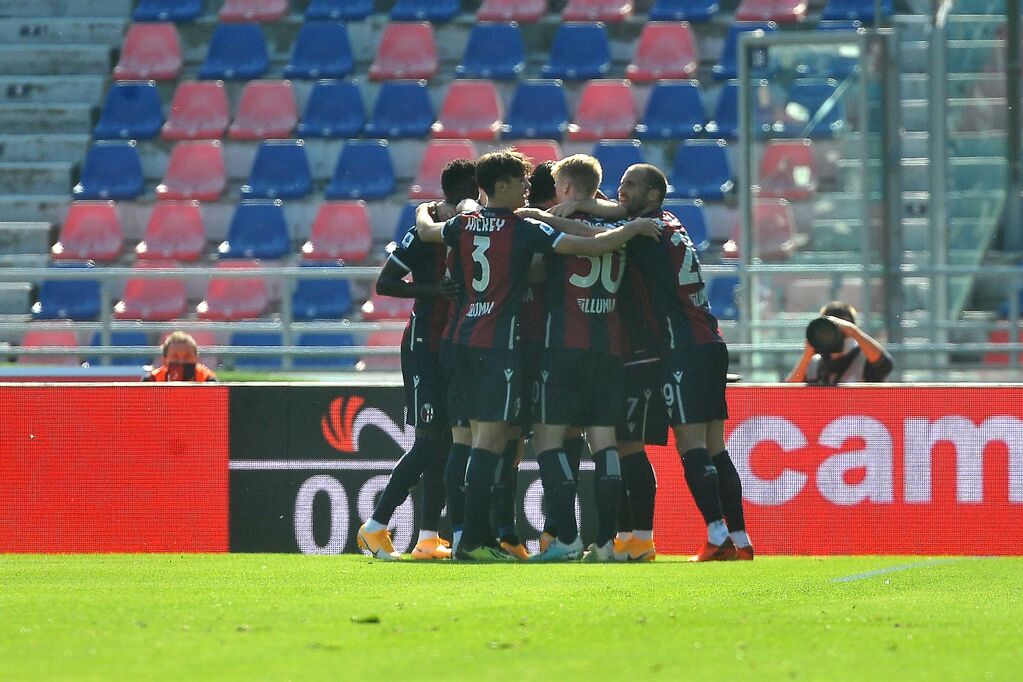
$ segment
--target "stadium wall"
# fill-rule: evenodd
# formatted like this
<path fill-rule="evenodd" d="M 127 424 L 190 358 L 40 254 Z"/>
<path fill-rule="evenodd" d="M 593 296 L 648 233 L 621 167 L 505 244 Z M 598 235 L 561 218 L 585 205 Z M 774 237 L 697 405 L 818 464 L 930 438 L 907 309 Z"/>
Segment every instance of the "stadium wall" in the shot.
<path fill-rule="evenodd" d="M 0 446 L 0 552 L 352 552 L 356 529 L 370 513 L 395 461 L 412 444 L 414 429 L 405 425 L 401 388 L 316 385 L 151 386 L 0 386 Z M 1023 554 L 1023 547 L 1009 541 L 1023 516 L 1023 386 L 867 386 L 830 388 L 738 385 L 729 387 L 728 447 L 743 479 L 749 529 L 760 554 Z M 677 455 L 670 446 L 649 448 L 659 482 L 655 536 L 661 553 L 691 553 L 705 534 L 685 484 Z M 542 525 L 541 490 L 534 462 L 526 460 L 520 469 L 520 531 L 534 543 Z M 415 538 L 416 505 L 410 499 L 395 513 L 395 547 L 407 551 Z M 579 506 L 585 536 L 593 524 L 589 472 L 584 462 Z"/>

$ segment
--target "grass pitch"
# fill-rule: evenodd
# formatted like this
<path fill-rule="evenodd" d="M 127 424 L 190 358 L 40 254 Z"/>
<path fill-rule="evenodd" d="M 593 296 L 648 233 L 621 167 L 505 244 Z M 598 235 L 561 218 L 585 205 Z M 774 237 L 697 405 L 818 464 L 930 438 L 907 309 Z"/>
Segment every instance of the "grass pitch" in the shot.
<path fill-rule="evenodd" d="M 382 564 L 358 556 L 310 557 L 295 555 L 156 555 L 0 556 L 0 679 L 295 679 L 661 679 L 1018 679 L 1023 645 L 1023 561 L 1016 559 L 929 559 L 916 557 L 758 558 L 755 562 L 689 565 L 668 557 L 646 565 L 466 565 Z"/>

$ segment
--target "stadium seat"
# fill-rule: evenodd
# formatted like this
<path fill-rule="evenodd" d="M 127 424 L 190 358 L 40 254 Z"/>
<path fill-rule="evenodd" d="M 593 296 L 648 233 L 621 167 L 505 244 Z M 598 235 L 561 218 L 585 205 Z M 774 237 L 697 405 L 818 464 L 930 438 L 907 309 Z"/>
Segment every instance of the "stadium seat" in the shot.
<path fill-rule="evenodd" d="M 365 356 L 361 361 L 361 367 L 366 370 L 387 371 L 400 370 L 401 366 L 400 354 L 397 352 L 391 354 L 377 354 Z M 371 347 L 386 348 L 394 348 L 396 352 L 401 344 L 403 332 L 399 330 L 381 330 L 370 333 L 366 345 Z"/>
<path fill-rule="evenodd" d="M 215 201 L 220 198 L 227 186 L 226 169 L 220 140 L 178 142 L 173 148 L 163 182 L 156 187 L 156 198 L 173 200 L 192 199 L 203 201 Z"/>
<path fill-rule="evenodd" d="M 381 84 L 373 109 L 371 117 L 365 128 L 366 135 L 382 138 L 406 138 L 424 137 L 429 134 L 430 129 L 436 118 L 426 81 L 417 80 L 413 81 L 394 81 Z"/>
<path fill-rule="evenodd" d="M 218 20 L 225 22 L 276 22 L 283 18 L 289 10 L 289 0 L 226 0 L 218 13 Z"/>
<path fill-rule="evenodd" d="M 361 309 L 363 318 L 368 321 L 407 320 L 411 313 L 416 299 L 410 298 L 399 298 L 381 295 L 374 291 L 369 300 L 364 303 Z"/>
<path fill-rule="evenodd" d="M 817 190 L 818 176 L 810 139 L 796 141 L 771 141 L 767 146 L 760 164 L 758 178 L 759 196 L 767 198 L 781 198 L 793 201 L 805 201 L 813 198 Z"/>
<path fill-rule="evenodd" d="M 570 117 L 565 90 L 561 82 L 557 80 L 535 80 L 522 82 L 515 91 L 502 130 L 505 139 L 526 138 L 560 138 L 567 132 Z"/>
<path fill-rule="evenodd" d="M 562 21 L 586 21 L 621 22 L 628 18 L 633 13 L 633 4 L 627 0 L 570 0 L 562 11 Z"/>
<path fill-rule="evenodd" d="M 244 200 L 236 206 L 228 230 L 227 239 L 217 248 L 221 258 L 270 259 L 279 259 L 291 253 L 291 247 L 288 226 L 280 200 Z"/>
<path fill-rule="evenodd" d="M 492 141 L 497 138 L 501 129 L 501 120 L 503 116 L 503 107 L 497 91 L 493 83 L 486 80 L 466 80 L 451 82 L 442 105 L 439 119 L 432 127 L 433 136 L 442 139 L 462 138 L 475 140 Z"/>
<path fill-rule="evenodd" d="M 113 79 L 118 80 L 171 80 L 177 78 L 182 68 L 183 60 L 181 47 L 177 31 L 174 25 L 169 23 L 134 23 L 129 26 L 118 62 L 113 71 Z"/>
<path fill-rule="evenodd" d="M 707 296 L 713 313 L 718 320 L 739 320 L 738 297 L 740 282 L 737 276 L 716 276 L 707 283 Z"/>
<path fill-rule="evenodd" d="M 610 69 L 611 59 L 609 42 L 604 26 L 599 23 L 563 23 L 558 27 L 547 63 L 541 69 L 542 78 L 557 78 L 569 80 L 585 80 L 605 77 Z"/>
<path fill-rule="evenodd" d="M 650 82 L 665 79 L 680 79 L 693 77 L 696 73 L 699 60 L 693 34 L 688 24 L 679 22 L 652 22 L 644 25 L 632 62 L 626 67 L 626 77 L 633 82 Z"/>
<path fill-rule="evenodd" d="M 352 296 L 350 282 L 346 279 L 307 279 L 298 277 L 292 300 L 293 318 L 300 321 L 322 319 L 341 319 L 352 311 Z M 302 268 L 339 268 L 337 261 L 308 261 L 301 264 Z"/>
<path fill-rule="evenodd" d="M 132 277 L 126 281 L 122 298 L 114 307 L 114 317 L 119 320 L 168 321 L 184 317 L 187 309 L 187 294 L 184 280 L 176 278 L 156 278 Z M 159 268 L 179 268 L 178 264 L 173 261 L 150 260 L 137 263 L 134 269 Z"/>
<path fill-rule="evenodd" d="M 110 345 L 124 347 L 144 346 L 148 347 L 152 346 L 145 332 L 127 331 L 111 331 Z M 150 353 L 135 355 L 128 356 L 122 355 L 110 356 L 110 366 L 141 366 L 147 364 L 151 361 Z M 91 335 L 90 346 L 95 348 L 102 345 L 101 331 L 96 331 Z M 90 366 L 101 366 L 103 361 L 101 356 L 90 356 L 86 359 Z"/>
<path fill-rule="evenodd" d="M 675 215 L 685 228 L 698 252 L 701 253 L 709 247 L 709 236 L 705 212 L 702 200 L 668 200 L 663 203 L 663 209 Z"/>
<path fill-rule="evenodd" d="M 296 128 L 296 136 L 303 137 L 344 138 L 358 136 L 365 124 L 365 112 L 361 92 L 356 81 L 346 82 L 330 80 L 322 80 L 315 84 L 310 94 L 303 118 Z"/>
<path fill-rule="evenodd" d="M 536 140 L 532 141 L 521 141 L 512 143 L 510 146 L 516 150 L 529 158 L 531 163 L 534 167 L 548 161 L 556 161 L 563 157 L 561 148 L 556 141 L 550 140 Z"/>
<path fill-rule="evenodd" d="M 142 241 L 135 248 L 137 259 L 167 259 L 190 262 L 198 260 L 203 251 L 206 241 L 205 228 L 198 201 L 165 201 L 155 205 L 150 215 Z"/>
<path fill-rule="evenodd" d="M 642 120 L 636 127 L 635 133 L 637 137 L 648 139 L 666 139 L 689 138 L 699 136 L 705 128 L 706 118 L 702 92 L 699 82 L 683 80 L 681 81 L 659 81 L 651 88 Z"/>
<path fill-rule="evenodd" d="M 341 151 L 331 180 L 323 193 L 329 199 L 384 199 L 394 190 L 395 174 L 387 140 L 349 140 Z"/>
<path fill-rule="evenodd" d="M 630 83 L 626 80 L 592 80 L 585 85 L 581 94 L 574 121 L 569 127 L 569 139 L 577 141 L 630 138 L 636 125 L 637 117 Z"/>
<path fill-rule="evenodd" d="M 304 197 L 312 190 L 312 178 L 303 140 L 269 140 L 263 142 L 258 149 L 246 184 L 241 187 L 242 198 L 289 199 L 296 199 Z"/>
<path fill-rule="evenodd" d="M 206 297 L 196 308 L 199 318 L 204 320 L 227 321 L 258 318 L 267 310 L 269 303 L 269 295 L 265 280 L 258 277 L 212 277 L 209 282 Z M 258 261 L 229 261 L 216 264 L 218 268 L 258 267 Z"/>
<path fill-rule="evenodd" d="M 508 22 L 513 21 L 525 23 L 535 23 L 548 12 L 547 0 L 484 0 L 476 13 L 476 20 L 482 22 Z"/>
<path fill-rule="evenodd" d="M 83 201 L 71 203 L 61 228 L 59 241 L 50 249 L 55 260 L 67 259 L 80 260 L 115 261 L 121 253 L 123 238 L 122 228 L 113 201 Z"/>
<path fill-rule="evenodd" d="M 821 13 L 821 18 L 826 21 L 835 20 L 859 20 L 865 22 L 873 23 L 875 16 L 875 4 L 873 0 L 828 0 Z M 893 0 L 881 0 L 881 13 L 883 17 L 890 17 L 893 12 Z"/>
<path fill-rule="evenodd" d="M 797 61 L 794 68 L 796 73 L 802 76 L 818 77 L 845 78 L 855 73 L 859 66 L 859 58 L 857 52 L 850 53 L 843 50 L 839 51 L 832 50 L 809 49 L 798 54 Z M 863 26 L 862 22 L 847 20 L 819 21 L 815 30 L 825 32 L 854 32 Z"/>
<path fill-rule="evenodd" d="M 474 145 L 470 140 L 434 140 L 429 143 L 421 159 L 419 169 L 414 182 L 409 191 L 410 198 L 427 200 L 443 198 L 443 194 L 440 184 L 440 174 L 446 164 L 457 159 L 476 159 L 477 155 Z"/>
<path fill-rule="evenodd" d="M 400 243 L 405 235 L 416 223 L 416 209 L 419 202 L 407 202 L 403 207 L 395 227 L 393 239 L 394 243 Z"/>
<path fill-rule="evenodd" d="M 325 355 L 307 356 L 297 355 L 293 361 L 293 366 L 300 369 L 341 370 L 351 369 L 355 366 L 357 361 L 353 355 L 339 356 L 331 356 Z M 310 332 L 299 335 L 297 345 L 303 347 L 320 348 L 324 347 L 341 348 L 357 345 L 352 335 L 343 333 L 319 333 Z"/>
<path fill-rule="evenodd" d="M 705 130 L 708 135 L 728 139 L 738 139 L 739 132 L 738 81 L 729 81 L 720 89 L 712 120 L 707 123 Z M 755 100 L 756 130 L 758 136 L 762 137 L 768 134 L 781 132 L 782 126 L 777 122 L 770 87 L 766 80 L 756 81 L 752 88 Z"/>
<path fill-rule="evenodd" d="M 101 305 L 99 280 L 61 279 L 63 280 L 46 280 L 41 283 L 39 289 L 39 299 L 32 307 L 32 318 L 37 319 L 65 319 L 86 321 L 95 319 L 99 316 Z M 88 269 L 94 267 L 91 262 L 68 262 L 53 262 L 53 268 Z"/>
<path fill-rule="evenodd" d="M 235 118 L 228 130 L 228 134 L 231 139 L 242 140 L 282 139 L 290 137 L 297 124 L 298 115 L 293 88 L 289 81 L 268 81 L 249 82 L 242 93 Z"/>
<path fill-rule="evenodd" d="M 1010 352 L 989 352 L 984 354 L 982 362 L 986 365 L 1008 365 L 1012 360 Z M 994 329 L 989 332 L 988 342 L 994 344 L 1009 344 L 1011 336 L 1009 329 Z M 1017 338 L 1017 342 L 1023 342 L 1023 332 L 1021 332 Z M 1023 361 L 1023 355 L 1020 355 L 1021 361 Z M 64 345 L 55 343 L 51 345 Z"/>
<path fill-rule="evenodd" d="M 158 134 L 163 123 L 162 105 L 155 81 L 127 82 L 114 83 L 108 91 L 99 121 L 94 129 L 94 139 L 150 139 Z"/>
<path fill-rule="evenodd" d="M 456 77 L 463 78 L 517 79 L 525 68 L 525 51 L 521 34 L 516 23 L 488 23 L 473 26 L 469 35 L 464 55 L 460 64 L 455 69 Z"/>
<path fill-rule="evenodd" d="M 97 141 L 88 149 L 83 164 L 80 181 L 73 189 L 74 199 L 134 199 L 143 193 L 143 177 L 140 158 L 135 141 Z"/>
<path fill-rule="evenodd" d="M 845 112 L 844 101 L 837 82 L 833 79 L 801 79 L 793 82 L 788 94 L 787 102 L 785 106 L 785 130 L 787 135 L 796 137 L 817 138 L 832 137 L 843 129 L 845 120 Z"/>
<path fill-rule="evenodd" d="M 73 330 L 49 330 L 33 329 L 29 327 L 24 333 L 20 346 L 26 348 L 68 347 L 75 348 L 79 346 L 77 335 Z M 19 355 L 18 364 L 76 366 L 82 361 L 76 356 L 28 355 Z"/>
<path fill-rule="evenodd" d="M 722 80 L 735 79 L 738 75 L 738 39 L 741 34 L 758 30 L 766 32 L 774 32 L 778 27 L 772 22 L 749 22 L 747 23 L 734 23 L 729 28 L 719 62 L 712 67 L 712 72 L 715 78 Z M 751 67 L 751 77 L 765 77 L 771 73 L 772 61 L 767 50 L 761 49 L 754 53 Z"/>
<path fill-rule="evenodd" d="M 229 339 L 229 346 L 254 346 L 279 347 L 283 345 L 282 334 L 277 332 L 233 332 Z M 239 355 L 234 358 L 233 365 L 235 369 L 259 369 L 266 370 L 281 369 L 283 365 L 283 355 Z"/>
<path fill-rule="evenodd" d="M 135 22 L 164 22 L 187 23 L 193 21 L 203 12 L 203 0 L 140 0 L 132 15 Z"/>
<path fill-rule="evenodd" d="M 783 199 L 756 199 L 753 208 L 753 229 L 755 245 L 755 256 L 765 260 L 785 260 L 797 250 L 802 241 L 796 232 L 796 222 L 789 203 Z M 737 221 L 733 237 L 737 243 L 739 225 Z"/>
<path fill-rule="evenodd" d="M 286 78 L 303 79 L 339 78 L 347 76 L 353 69 L 354 61 L 347 30 L 344 24 L 339 22 L 306 22 L 302 26 L 295 41 L 290 61 L 283 71 Z"/>
<path fill-rule="evenodd" d="M 176 90 L 171 105 L 167 120 L 162 129 L 161 135 L 164 140 L 205 140 L 221 138 L 229 122 L 229 106 L 226 91 L 222 81 L 182 81 Z"/>
<path fill-rule="evenodd" d="M 269 58 L 262 28 L 257 24 L 217 24 L 208 45 L 208 50 L 205 60 L 199 69 L 198 76 L 202 79 L 246 80 L 261 78 L 265 74 L 269 66 Z"/>
<path fill-rule="evenodd" d="M 416 21 L 445 22 L 450 20 L 460 12 L 460 0 L 397 0 L 391 10 L 389 16 L 392 21 Z"/>
<path fill-rule="evenodd" d="M 374 12 L 374 0 L 310 0 L 304 15 L 306 20 L 361 20 L 366 18 Z"/>
<path fill-rule="evenodd" d="M 312 225 L 309 239 L 302 247 L 303 258 L 310 260 L 333 260 L 340 259 L 347 262 L 361 262 L 367 259 L 373 244 L 373 238 L 367 209 L 364 201 L 329 201 L 321 204 Z"/>
<path fill-rule="evenodd" d="M 807 0 L 742 0 L 737 9 L 735 15 L 736 21 L 774 21 L 780 23 L 797 23 L 805 20 L 807 12 Z"/>
<path fill-rule="evenodd" d="M 701 198 L 705 200 L 720 200 L 733 188 L 734 181 L 726 143 L 722 140 L 687 140 L 678 148 L 671 173 L 668 195 L 673 198 Z"/>
<path fill-rule="evenodd" d="M 710 21 L 717 13 L 719 9 L 718 0 L 656 0 L 654 5 L 650 8 L 648 18 L 652 21 L 678 21 L 701 22 Z"/>
<path fill-rule="evenodd" d="M 438 67 L 438 58 L 432 25 L 425 23 L 389 23 L 384 30 L 375 59 L 369 68 L 368 74 L 371 80 L 420 79 L 430 79 L 435 75 Z"/>
<path fill-rule="evenodd" d="M 602 178 L 600 189 L 605 195 L 613 199 L 618 197 L 617 189 L 626 169 L 633 164 L 645 162 L 640 141 L 635 140 L 616 140 L 612 141 L 602 141 L 596 144 L 593 150 L 593 156 L 599 160 L 602 168 Z"/>

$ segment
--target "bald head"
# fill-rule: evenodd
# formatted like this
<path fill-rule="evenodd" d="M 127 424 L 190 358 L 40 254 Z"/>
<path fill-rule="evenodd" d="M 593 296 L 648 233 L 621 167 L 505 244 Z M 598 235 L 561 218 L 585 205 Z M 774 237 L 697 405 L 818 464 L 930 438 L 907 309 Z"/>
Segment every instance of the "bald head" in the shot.
<path fill-rule="evenodd" d="M 619 188 L 619 201 L 626 209 L 630 216 L 643 215 L 659 209 L 665 197 L 667 188 L 667 181 L 664 175 L 657 167 L 650 164 L 643 163 L 630 166 L 623 175 Z"/>

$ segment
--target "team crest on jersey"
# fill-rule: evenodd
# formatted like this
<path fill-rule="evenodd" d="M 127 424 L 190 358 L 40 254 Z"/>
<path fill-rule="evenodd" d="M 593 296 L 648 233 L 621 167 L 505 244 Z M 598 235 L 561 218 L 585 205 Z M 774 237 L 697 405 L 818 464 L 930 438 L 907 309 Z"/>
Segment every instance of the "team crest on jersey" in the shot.
<path fill-rule="evenodd" d="M 536 223 L 540 229 L 548 235 L 553 235 L 555 232 L 553 228 L 545 223 L 541 222 Z"/>
<path fill-rule="evenodd" d="M 426 403 L 421 406 L 419 413 L 419 421 L 422 423 L 427 424 L 432 422 L 435 416 L 435 411 L 433 405 L 430 403 Z"/>
<path fill-rule="evenodd" d="M 404 236 L 401 242 L 401 246 L 404 248 L 409 248 L 413 242 L 415 238 L 414 229 L 408 231 Z"/>

